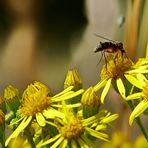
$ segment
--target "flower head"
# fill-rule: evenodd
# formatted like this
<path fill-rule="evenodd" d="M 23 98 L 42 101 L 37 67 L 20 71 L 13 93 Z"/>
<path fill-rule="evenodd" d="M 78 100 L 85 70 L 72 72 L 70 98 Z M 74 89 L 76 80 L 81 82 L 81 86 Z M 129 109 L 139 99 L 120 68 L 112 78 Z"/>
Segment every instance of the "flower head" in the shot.
<path fill-rule="evenodd" d="M 23 96 L 22 97 L 22 106 L 20 110 L 23 115 L 26 116 L 30 116 L 37 115 L 35 114 L 42 112 L 45 108 L 46 110 L 48 106 L 49 108 L 50 103 L 50 99 L 49 95 L 50 91 L 49 90 L 46 86 L 41 83 L 37 82 L 33 83 L 35 84 L 30 84 L 24 92 Z"/>
<path fill-rule="evenodd" d="M 51 97 L 50 95 L 49 97 L 50 92 L 48 88 L 43 84 L 39 82 L 35 82 L 32 84 L 30 84 L 24 92 L 22 96 L 22 99 L 20 111 L 20 119 L 18 119 L 18 122 L 22 121 L 21 122 L 14 132 L 13 132 L 7 140 L 5 144 L 7 146 L 10 141 L 12 138 L 16 138 L 19 134 L 22 131 L 27 127 L 32 120 L 35 120 L 41 127 L 45 126 L 47 122 L 51 124 L 53 124 L 48 121 L 45 120 L 47 119 L 52 119 L 59 116 L 63 116 L 56 108 L 61 106 L 59 103 L 64 100 L 67 100 L 77 96 L 83 93 L 83 89 L 81 89 L 75 92 L 70 90 L 74 89 L 73 88 L 73 86 L 69 87 L 63 91 L 56 95 Z"/>
<path fill-rule="evenodd" d="M 88 140 L 88 135 L 90 135 L 98 139 L 100 139 L 108 142 L 108 135 L 102 132 L 106 127 L 105 125 L 110 122 L 109 120 L 105 123 L 101 123 L 101 121 L 103 122 L 103 118 L 105 121 L 106 116 L 105 118 L 106 112 L 105 114 L 102 112 L 99 114 L 97 114 L 88 118 L 84 119 L 83 116 L 79 115 L 80 114 L 75 115 L 72 111 L 71 107 L 70 109 L 63 101 L 63 108 L 62 113 L 64 114 L 63 118 L 57 118 L 55 119 L 55 123 L 59 133 L 55 136 L 53 137 L 40 142 L 37 146 L 38 148 L 46 145 L 51 144 L 50 146 L 51 148 L 64 146 L 63 147 L 69 146 L 72 147 L 84 146 L 87 147 L 95 148 L 95 146 L 91 140 L 89 138 Z M 113 121 L 115 119 L 114 117 Z"/>
<path fill-rule="evenodd" d="M 107 64 L 108 65 L 104 65 L 101 72 L 101 80 L 98 84 L 94 86 L 95 91 L 98 91 L 101 87 L 105 86 L 101 95 L 101 103 L 104 103 L 104 99 L 107 94 L 112 83 L 116 85 L 120 94 L 124 99 L 125 97 L 125 88 L 123 82 L 124 76 L 125 78 L 126 71 L 130 71 L 129 70 L 132 66 L 133 65 L 132 61 L 128 58 L 123 56 L 124 55 L 118 54 L 117 55 L 115 59 L 110 59 Z"/>
<path fill-rule="evenodd" d="M 125 72 L 130 69 L 132 65 L 132 61 L 128 58 L 121 56 L 123 55 L 117 54 L 116 58 L 114 59 L 109 60 L 107 64 L 108 65 L 104 65 L 101 72 L 101 76 L 100 74 L 102 80 L 108 78 L 116 79 L 121 78 L 124 76 L 124 72 Z"/>

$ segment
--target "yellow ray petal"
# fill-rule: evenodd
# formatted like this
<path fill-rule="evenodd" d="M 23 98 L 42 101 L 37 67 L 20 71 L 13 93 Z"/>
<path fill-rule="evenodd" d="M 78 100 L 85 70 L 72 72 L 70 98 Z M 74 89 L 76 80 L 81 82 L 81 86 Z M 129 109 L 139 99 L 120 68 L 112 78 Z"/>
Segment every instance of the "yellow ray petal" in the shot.
<path fill-rule="evenodd" d="M 77 91 L 67 95 L 61 96 L 56 98 L 54 97 L 50 99 L 54 102 L 56 102 L 63 101 L 69 99 L 70 99 L 79 95 L 83 93 L 84 91 L 85 90 L 81 89 Z"/>
<path fill-rule="evenodd" d="M 102 79 L 104 80 L 101 80 L 98 84 L 94 86 L 94 90 L 97 91 L 105 85 L 106 85 L 107 81 L 107 79 Z"/>
<path fill-rule="evenodd" d="M 37 113 L 36 115 L 36 119 L 39 125 L 43 127 L 46 125 L 46 121 L 42 114 L 41 113 Z"/>
<path fill-rule="evenodd" d="M 138 88 L 142 89 L 144 87 L 142 86 L 140 81 L 134 77 L 130 75 L 125 75 L 127 74 L 124 75 L 126 78 L 130 83 Z"/>
<path fill-rule="evenodd" d="M 81 138 L 77 138 L 79 139 L 77 140 L 81 148 L 89 148 L 89 147 Z"/>
<path fill-rule="evenodd" d="M 148 82 L 148 81 L 144 75 L 139 73 L 138 75 L 137 73 L 137 79 L 141 82 L 143 86 L 146 85 L 144 84 Z"/>
<path fill-rule="evenodd" d="M 71 86 L 67 88 L 61 92 L 54 96 L 55 97 L 57 97 L 66 93 L 70 91 L 75 87 L 73 86 Z"/>
<path fill-rule="evenodd" d="M 60 144 L 60 148 L 66 148 L 68 144 L 68 140 L 67 139 L 63 139 L 65 140 Z"/>
<path fill-rule="evenodd" d="M 49 147 L 51 148 L 57 148 L 64 139 L 64 137 L 60 137 L 52 146 Z"/>
<path fill-rule="evenodd" d="M 12 138 L 16 138 L 20 133 L 22 131 L 26 128 L 32 119 L 32 116 L 28 116 L 30 117 L 25 117 L 21 123 L 20 124 L 15 130 L 9 137 L 6 141 L 5 144 L 6 147 Z"/>
<path fill-rule="evenodd" d="M 51 143 L 55 141 L 62 136 L 60 135 L 62 134 L 59 134 L 55 136 L 44 142 L 37 146 L 40 147 L 41 147 Z"/>
<path fill-rule="evenodd" d="M 106 84 L 101 95 L 101 99 L 100 97 L 101 103 L 105 104 L 104 103 L 105 96 L 107 95 L 107 94 L 111 85 L 111 83 L 112 79 L 109 79 Z"/>
<path fill-rule="evenodd" d="M 43 115 L 48 119 L 52 119 L 56 117 L 64 118 L 65 115 L 61 112 L 55 109 L 50 107 L 50 108 L 43 111 Z"/>
<path fill-rule="evenodd" d="M 119 92 L 121 96 L 125 99 L 125 88 L 123 83 L 121 79 L 122 78 L 118 78 L 116 81 Z"/>
<path fill-rule="evenodd" d="M 126 98 L 127 102 L 129 100 L 137 99 L 141 98 L 142 93 L 140 92 L 141 93 L 137 93 L 127 96 Z"/>
<path fill-rule="evenodd" d="M 146 100 L 144 100 L 140 102 L 135 108 L 131 114 L 129 119 L 129 123 L 131 126 L 133 122 L 136 117 L 137 117 L 145 111 L 148 107 L 148 101 Z"/>

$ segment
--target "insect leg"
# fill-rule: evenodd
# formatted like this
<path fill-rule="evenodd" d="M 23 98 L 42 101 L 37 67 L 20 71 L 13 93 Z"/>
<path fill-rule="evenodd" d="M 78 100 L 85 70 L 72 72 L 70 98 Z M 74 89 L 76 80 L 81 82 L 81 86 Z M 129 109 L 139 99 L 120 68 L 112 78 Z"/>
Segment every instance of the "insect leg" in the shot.
<path fill-rule="evenodd" d="M 108 63 L 105 53 L 105 51 L 103 51 L 103 55 L 105 60 L 106 68 L 106 72 L 107 70 L 107 63 Z"/>
<path fill-rule="evenodd" d="M 103 57 L 103 53 L 101 51 L 101 56 L 99 61 L 97 65 L 99 65 Z"/>

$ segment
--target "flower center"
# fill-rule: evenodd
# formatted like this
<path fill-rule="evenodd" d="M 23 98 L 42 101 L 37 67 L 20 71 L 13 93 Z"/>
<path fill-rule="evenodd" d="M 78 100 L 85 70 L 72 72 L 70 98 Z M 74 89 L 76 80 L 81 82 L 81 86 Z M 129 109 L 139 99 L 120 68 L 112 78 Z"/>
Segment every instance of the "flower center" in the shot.
<path fill-rule="evenodd" d="M 36 87 L 36 86 L 31 84 L 29 87 L 28 85 L 28 87 L 23 95 L 22 105 L 21 110 L 22 114 L 26 116 L 32 116 L 36 114 L 37 113 L 42 112 L 45 108 L 46 110 L 48 106 L 49 108 L 50 102 L 49 92 L 46 86 L 46 88 L 44 87 Z"/>
<path fill-rule="evenodd" d="M 101 72 L 101 79 L 112 78 L 116 79 L 120 77 L 120 79 L 123 75 L 125 71 L 129 70 L 132 65 L 132 61 L 128 58 L 126 57 L 122 57 L 124 56 L 119 54 L 115 57 L 117 58 L 112 59 L 107 62 L 108 63 L 104 65 Z"/>
<path fill-rule="evenodd" d="M 60 129 L 60 133 L 63 133 L 61 134 L 65 137 L 63 138 L 70 139 L 78 138 L 84 130 L 81 120 L 77 118 L 72 119 L 67 125 L 66 125 Z"/>
<path fill-rule="evenodd" d="M 148 100 L 148 83 L 143 87 L 142 94 L 142 98 Z"/>

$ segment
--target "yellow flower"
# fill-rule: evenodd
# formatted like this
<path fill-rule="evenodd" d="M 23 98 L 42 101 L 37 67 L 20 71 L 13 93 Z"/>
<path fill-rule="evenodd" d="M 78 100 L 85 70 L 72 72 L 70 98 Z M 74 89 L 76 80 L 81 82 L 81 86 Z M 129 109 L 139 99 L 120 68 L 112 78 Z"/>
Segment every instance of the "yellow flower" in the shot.
<path fill-rule="evenodd" d="M 109 143 L 106 142 L 101 145 L 101 148 L 146 148 L 148 147 L 148 143 L 146 139 L 145 139 L 143 135 L 138 136 L 134 141 L 131 140 L 127 134 L 126 134 L 122 131 L 115 131 L 114 133 L 113 131 L 111 142 Z"/>
<path fill-rule="evenodd" d="M 104 103 L 105 96 L 106 96 L 110 88 L 112 82 L 116 82 L 117 87 L 120 94 L 124 99 L 126 95 L 125 92 L 125 88 L 122 80 L 124 77 L 126 73 L 126 71 L 127 71 L 131 68 L 133 64 L 131 60 L 129 58 L 125 57 L 124 58 L 121 54 L 117 54 L 116 58 L 114 59 L 109 60 L 103 67 L 101 73 L 101 80 L 98 84 L 94 86 L 95 91 L 97 91 L 101 88 L 104 87 L 103 91 L 101 95 L 101 103 Z"/>
<path fill-rule="evenodd" d="M 129 119 L 129 123 L 130 125 L 132 124 L 134 119 L 144 112 L 148 107 L 148 81 L 145 76 L 139 73 L 140 74 L 137 74 L 136 78 L 134 77 L 130 80 L 132 80 L 131 82 L 132 84 L 142 90 L 140 91 L 142 92 L 138 92 L 130 95 L 126 97 L 127 102 L 129 100 L 141 99 L 141 101 L 139 103 L 134 109 L 131 114 Z"/>
<path fill-rule="evenodd" d="M 27 140 L 28 139 L 26 139 L 23 137 L 19 136 L 15 139 L 13 139 L 10 145 L 10 148 L 20 148 L 20 146 L 23 148 L 31 148 L 31 146 Z"/>
<path fill-rule="evenodd" d="M 64 100 L 70 99 L 79 95 L 83 93 L 83 89 L 79 89 L 81 90 L 75 92 L 71 91 L 73 88 L 73 86 L 69 87 L 63 91 L 53 97 L 49 96 L 50 92 L 48 88 L 43 84 L 39 82 L 34 82 L 34 84 L 30 84 L 24 92 L 22 98 L 21 106 L 20 110 L 21 118 L 16 122 L 21 122 L 14 132 L 10 135 L 10 136 L 6 141 L 5 145 L 7 146 L 10 141 L 12 138 L 16 138 L 20 133 L 22 131 L 26 128 L 33 119 L 35 119 L 40 126 L 45 126 L 47 122 L 46 119 L 52 119 L 59 116 L 63 116 L 63 114 L 54 108 L 56 107 L 60 107 L 61 105 L 56 103 L 59 103 Z M 81 103 L 77 104 L 75 105 L 81 105 L 79 104 Z M 48 122 L 50 125 L 49 121 Z"/>
<path fill-rule="evenodd" d="M 62 112 L 63 112 L 65 116 L 62 118 L 57 118 L 55 119 L 55 123 L 57 127 L 59 133 L 55 136 L 47 140 L 47 139 L 40 142 L 39 143 L 37 146 L 37 148 L 51 144 L 50 147 L 51 148 L 59 147 L 66 148 L 67 146 L 70 147 L 84 147 L 89 148 L 87 147 L 94 148 L 95 148 L 94 142 L 90 140 L 87 136 L 90 135 L 96 138 L 97 139 L 101 139 L 101 140 L 109 142 L 108 137 L 109 136 L 101 131 L 105 129 L 106 129 L 105 123 L 101 123 L 102 119 L 104 119 L 104 121 L 106 117 L 102 113 L 101 111 L 101 114 L 97 114 L 88 118 L 85 119 L 80 115 L 79 114 L 75 115 L 69 107 L 63 102 L 63 108 Z M 107 123 L 111 122 L 111 120 L 109 121 L 108 119 Z M 113 121 L 115 119 L 114 117 Z"/>
<path fill-rule="evenodd" d="M 128 136 L 129 135 L 127 135 L 121 131 L 116 131 L 112 134 L 112 138 L 110 143 L 103 143 L 101 146 L 101 148 L 133 148 L 133 145 Z"/>

